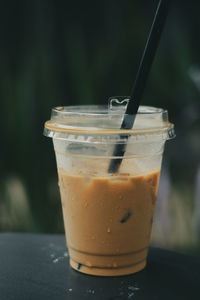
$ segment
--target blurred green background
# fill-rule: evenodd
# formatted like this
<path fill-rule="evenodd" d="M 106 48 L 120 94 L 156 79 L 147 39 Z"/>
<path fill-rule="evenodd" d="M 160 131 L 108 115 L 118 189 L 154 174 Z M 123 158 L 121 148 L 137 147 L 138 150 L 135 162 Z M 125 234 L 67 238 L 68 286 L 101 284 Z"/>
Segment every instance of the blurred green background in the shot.
<path fill-rule="evenodd" d="M 152 20 L 157 1 L 132 0 L 72 1 L 39 0 L 19 1 L 1 1 L 0 18 L 1 22 L 0 31 L 1 40 L 0 55 L 0 86 L 1 116 L 0 120 L 1 136 L 0 159 L 0 231 L 41 232 L 54 233 L 63 232 L 63 225 L 61 207 L 57 182 L 56 164 L 51 140 L 43 136 L 43 123 L 50 118 L 51 108 L 58 105 L 83 104 L 105 104 L 110 96 L 119 95 L 129 95 Z M 175 124 L 177 138 L 166 145 L 152 237 L 152 244 L 193 254 L 200 254 L 200 41 L 199 37 L 200 21 L 199 15 L 200 2 L 173 1 L 172 6 L 146 89 L 142 104 L 168 108 L 170 120 Z"/>

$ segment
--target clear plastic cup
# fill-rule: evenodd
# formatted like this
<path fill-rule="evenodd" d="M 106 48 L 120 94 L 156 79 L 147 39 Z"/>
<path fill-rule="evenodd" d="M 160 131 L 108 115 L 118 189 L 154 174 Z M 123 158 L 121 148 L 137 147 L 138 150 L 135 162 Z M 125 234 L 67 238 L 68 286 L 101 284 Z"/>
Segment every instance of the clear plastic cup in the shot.
<path fill-rule="evenodd" d="M 157 108 L 141 106 L 135 120 L 134 129 L 128 130 L 119 130 L 123 115 L 121 111 L 116 110 L 112 111 L 105 106 L 72 106 L 70 107 L 57 107 L 52 110 L 51 120 L 46 122 L 44 132 L 46 136 L 52 137 L 56 156 L 66 238 L 71 267 L 80 272 L 94 275 L 109 276 L 116 276 L 130 274 L 142 270 L 146 265 L 148 250 L 149 245 L 162 158 L 165 142 L 175 136 L 173 124 L 169 123 L 167 110 Z M 117 173 L 111 174 L 107 171 L 111 160 L 119 159 L 119 157 L 113 157 L 113 151 L 116 143 L 126 143 L 126 150 Z"/>

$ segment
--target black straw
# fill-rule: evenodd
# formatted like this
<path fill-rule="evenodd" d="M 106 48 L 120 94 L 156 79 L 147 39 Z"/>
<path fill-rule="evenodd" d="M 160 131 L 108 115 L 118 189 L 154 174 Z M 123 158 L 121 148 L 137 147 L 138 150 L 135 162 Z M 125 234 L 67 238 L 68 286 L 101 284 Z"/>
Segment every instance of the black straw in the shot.
<path fill-rule="evenodd" d="M 130 99 L 125 112 L 121 127 L 121 129 L 132 129 L 135 119 L 141 100 L 145 87 L 158 46 L 165 22 L 169 8 L 170 0 L 160 0 L 157 7 L 153 22 L 146 44 L 136 77 L 132 90 L 131 89 Z M 126 147 L 129 135 L 121 135 L 120 138 L 124 143 L 116 144 L 113 153 L 113 157 L 119 157 L 121 158 L 112 159 L 109 166 L 108 173 L 116 173 L 120 166 L 123 157 L 126 150 Z M 127 140 L 125 143 L 123 139 Z"/>

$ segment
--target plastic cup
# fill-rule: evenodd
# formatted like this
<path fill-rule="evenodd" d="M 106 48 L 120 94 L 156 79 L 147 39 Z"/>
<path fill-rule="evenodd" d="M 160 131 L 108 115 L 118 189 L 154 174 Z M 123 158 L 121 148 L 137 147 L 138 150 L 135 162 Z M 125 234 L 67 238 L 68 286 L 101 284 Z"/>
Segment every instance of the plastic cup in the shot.
<path fill-rule="evenodd" d="M 44 132 L 46 136 L 52 137 L 56 156 L 63 215 L 67 245 L 69 253 L 71 267 L 80 272 L 88 274 L 104 276 L 116 276 L 130 274 L 142 270 L 146 265 L 148 249 L 150 242 L 152 224 L 161 166 L 165 141 L 174 137 L 174 126 L 168 120 L 168 112 L 162 109 L 141 106 L 135 120 L 134 129 L 128 130 L 119 130 L 122 114 L 118 111 L 111 111 L 105 106 L 74 106 L 70 107 L 57 107 L 52 110 L 51 120 L 46 122 Z M 118 172 L 114 174 L 108 174 L 109 160 L 120 158 L 111 156 L 116 143 L 127 143 L 126 151 Z"/>

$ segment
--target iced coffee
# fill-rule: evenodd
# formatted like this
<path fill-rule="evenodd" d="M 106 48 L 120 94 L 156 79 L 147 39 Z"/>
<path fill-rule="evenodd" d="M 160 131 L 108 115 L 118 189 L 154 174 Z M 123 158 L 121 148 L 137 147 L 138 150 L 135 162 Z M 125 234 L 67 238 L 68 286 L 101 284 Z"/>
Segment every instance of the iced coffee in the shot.
<path fill-rule="evenodd" d="M 64 222 L 67 246 L 69 251 L 70 264 L 73 269 L 83 273 L 102 276 L 117 276 L 129 274 L 142 270 L 146 265 L 158 185 L 162 158 L 165 142 L 174 136 L 173 124 L 169 123 L 167 111 L 150 107 L 140 107 L 134 123 L 134 129 L 124 131 L 119 129 L 122 116 L 119 112 L 110 113 L 109 109 L 99 106 L 80 106 L 78 107 L 61 107 L 53 109 L 51 119 L 45 125 L 45 135 L 52 137 L 56 156 Z M 113 149 L 117 143 L 126 143 L 126 150 L 122 158 L 119 169 L 113 173 L 108 172 L 110 161 L 120 157 L 113 157 Z"/>
<path fill-rule="evenodd" d="M 73 268 L 82 272 L 97 275 L 120 275 L 133 273 L 138 271 L 145 267 L 148 248 L 150 240 L 151 230 L 159 177 L 160 171 L 158 170 L 142 176 L 132 176 L 128 174 L 121 174 L 104 177 L 87 176 L 87 174 L 73 175 L 67 173 L 63 170 L 59 168 L 58 172 L 65 228 L 67 239 L 67 244 L 70 255 L 70 263 Z"/>

